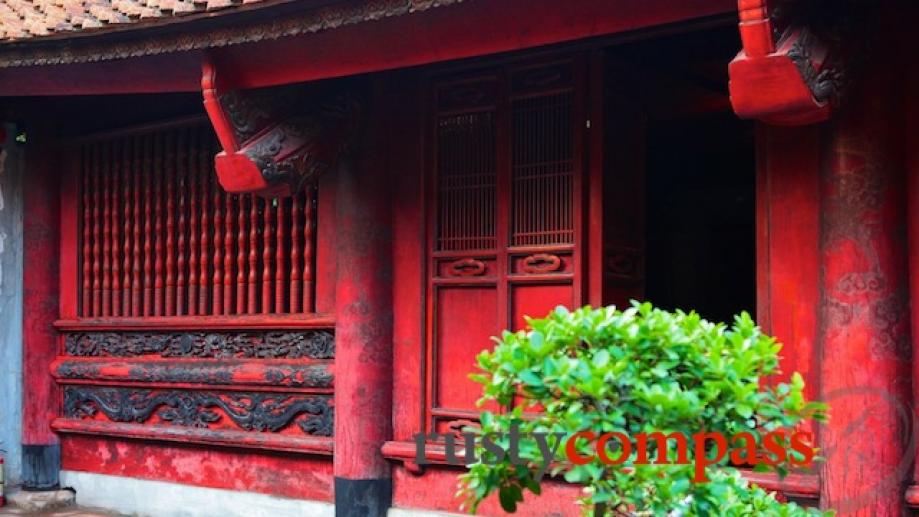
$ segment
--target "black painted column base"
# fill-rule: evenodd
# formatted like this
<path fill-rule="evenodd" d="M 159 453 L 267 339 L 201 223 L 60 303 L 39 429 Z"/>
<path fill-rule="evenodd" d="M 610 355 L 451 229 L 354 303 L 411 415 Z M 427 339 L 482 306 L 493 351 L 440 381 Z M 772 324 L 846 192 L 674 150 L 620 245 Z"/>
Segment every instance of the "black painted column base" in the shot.
<path fill-rule="evenodd" d="M 335 499 L 335 509 L 336 517 L 385 517 L 392 502 L 392 479 L 353 480 L 336 477 L 334 481 Z"/>
<path fill-rule="evenodd" d="M 57 443 L 53 445 L 22 445 L 22 482 L 24 490 L 33 491 L 50 490 L 59 488 L 60 458 L 60 447 Z"/>

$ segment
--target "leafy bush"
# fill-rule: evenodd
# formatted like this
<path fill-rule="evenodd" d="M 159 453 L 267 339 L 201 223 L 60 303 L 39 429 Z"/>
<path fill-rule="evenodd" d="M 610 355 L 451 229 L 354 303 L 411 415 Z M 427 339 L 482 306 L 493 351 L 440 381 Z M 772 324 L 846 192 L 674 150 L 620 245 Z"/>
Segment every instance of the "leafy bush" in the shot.
<path fill-rule="evenodd" d="M 483 373 L 470 376 L 485 387 L 479 405 L 494 401 L 509 411 L 481 413 L 482 434 L 507 451 L 510 444 L 506 433 L 514 429 L 522 433 L 555 433 L 555 460 L 549 472 L 584 486 L 583 511 L 597 515 L 825 515 L 815 510 L 777 501 L 774 496 L 746 482 L 729 463 L 730 455 L 703 470 L 710 482 L 693 482 L 697 451 L 689 447 L 690 464 L 636 464 L 636 450 L 620 465 L 612 466 L 595 460 L 583 465 L 574 464 L 560 452 L 566 450 L 562 438 L 584 430 L 596 433 L 620 432 L 630 436 L 657 431 L 690 435 L 702 431 L 720 433 L 728 437 L 747 431 L 755 437 L 758 450 L 762 450 L 762 440 L 770 431 L 790 430 L 805 419 L 825 419 L 824 405 L 805 401 L 801 376 L 795 373 L 791 383 L 770 387 L 759 385 L 764 377 L 778 373 L 780 343 L 763 334 L 746 312 L 736 317 L 732 326 L 710 323 L 695 313 L 669 312 L 635 302 L 626 310 L 585 307 L 572 312 L 560 307 L 543 319 L 528 319 L 530 331 L 504 332 L 493 351 L 484 351 L 476 358 Z M 513 512 L 527 490 L 538 495 L 545 462 L 535 440 L 520 440 L 518 461 L 477 444 L 477 456 L 482 459 L 461 476 L 459 495 L 465 499 L 463 506 L 474 513 L 480 502 L 497 490 L 503 509 Z M 774 469 L 782 475 L 804 458 L 792 450 L 788 458 L 774 465 L 758 464 L 757 470 Z M 676 446 L 657 450 L 653 442 L 649 446 L 672 462 L 677 456 Z M 577 452 L 594 457 L 597 453 L 583 440 L 577 443 Z"/>

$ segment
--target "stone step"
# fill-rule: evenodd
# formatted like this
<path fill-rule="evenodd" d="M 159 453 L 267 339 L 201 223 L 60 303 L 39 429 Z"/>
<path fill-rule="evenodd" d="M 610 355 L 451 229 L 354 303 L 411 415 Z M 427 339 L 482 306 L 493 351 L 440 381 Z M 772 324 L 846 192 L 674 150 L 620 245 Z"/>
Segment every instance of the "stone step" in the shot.
<path fill-rule="evenodd" d="M 8 506 L 12 508 L 35 513 L 70 507 L 75 504 L 75 493 L 71 490 L 28 491 L 22 490 L 12 490 L 6 497 Z"/>

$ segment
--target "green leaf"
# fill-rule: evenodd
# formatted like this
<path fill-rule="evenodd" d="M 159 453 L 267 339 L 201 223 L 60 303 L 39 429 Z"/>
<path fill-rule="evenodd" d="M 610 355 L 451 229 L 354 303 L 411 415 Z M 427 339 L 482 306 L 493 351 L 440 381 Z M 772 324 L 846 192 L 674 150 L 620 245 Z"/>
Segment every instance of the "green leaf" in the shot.
<path fill-rule="evenodd" d="M 511 492 L 510 487 L 502 487 L 499 491 L 499 499 L 501 506 L 506 512 L 511 513 L 516 512 L 517 506 L 517 501 L 513 493 Z"/>
<path fill-rule="evenodd" d="M 601 349 L 594 354 L 592 363 L 594 367 L 598 368 L 602 368 L 608 365 L 610 360 L 610 353 L 605 349 Z"/>

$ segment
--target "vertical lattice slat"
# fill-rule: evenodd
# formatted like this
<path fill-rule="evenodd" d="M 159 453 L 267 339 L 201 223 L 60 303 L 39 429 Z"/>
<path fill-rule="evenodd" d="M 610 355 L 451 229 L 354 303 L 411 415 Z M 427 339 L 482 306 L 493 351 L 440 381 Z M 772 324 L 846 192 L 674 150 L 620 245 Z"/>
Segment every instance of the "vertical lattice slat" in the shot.
<path fill-rule="evenodd" d="M 121 181 L 125 159 L 123 142 L 118 142 L 113 146 L 112 155 L 113 167 L 110 175 L 112 187 L 111 198 L 111 222 L 112 244 L 111 251 L 112 273 L 112 290 L 111 313 L 114 317 L 120 316 L 121 300 L 121 276 L 122 252 L 123 248 L 121 239 L 120 230 L 123 224 L 120 218 L 122 214 L 121 209 Z M 121 159 L 115 159 L 120 154 Z"/>
<path fill-rule="evenodd" d="M 300 251 L 301 213 L 300 202 L 301 196 L 296 196 L 292 199 L 291 210 L 291 217 L 292 221 L 290 259 L 291 263 L 290 272 L 290 312 L 299 312 L 302 306 L 300 293 L 302 276 Z"/>
<path fill-rule="evenodd" d="M 225 210 L 224 250 L 223 283 L 223 314 L 231 314 L 233 309 L 233 283 L 235 276 L 233 272 L 234 262 L 236 258 L 233 247 L 236 236 L 233 230 L 233 224 L 235 217 L 233 210 L 234 201 L 239 196 L 224 194 Z"/>
<path fill-rule="evenodd" d="M 246 209 L 247 196 L 238 196 L 237 199 L 237 264 L 236 287 L 236 314 L 245 314 L 247 307 L 247 256 L 249 243 L 248 242 L 249 236 L 246 227 L 248 212 Z"/>
<path fill-rule="evenodd" d="M 213 262 L 212 288 L 213 296 L 213 303 L 212 308 L 213 314 L 221 314 L 223 309 L 223 254 L 224 250 L 223 241 L 223 205 L 224 207 L 223 199 L 224 195 L 223 191 L 215 188 L 213 198 L 214 215 Z"/>
<path fill-rule="evenodd" d="M 93 190 L 91 183 L 92 177 L 92 149 L 84 148 L 81 153 L 81 164 L 83 173 L 82 184 L 82 240 L 81 244 L 82 252 L 82 285 L 81 308 L 83 315 L 92 315 L 92 283 L 93 279 L 92 262 L 93 256 L 92 241 L 92 225 L 94 220 L 91 213 L 90 195 Z"/>
<path fill-rule="evenodd" d="M 273 312 L 272 307 L 273 298 L 271 293 L 272 281 L 272 247 L 275 243 L 273 237 L 273 231 L 274 219 L 272 216 L 272 200 L 267 200 L 264 206 L 263 217 L 264 230 L 263 237 L 263 252 L 262 263 L 263 267 L 262 276 L 262 313 L 269 313 Z"/>
<path fill-rule="evenodd" d="M 165 285 L 164 264 L 165 239 L 164 230 L 164 204 L 163 193 L 164 189 L 163 162 L 164 146 L 163 135 L 160 131 L 155 134 L 154 149 L 154 233 L 155 238 L 154 251 L 154 299 L 153 316 L 164 316 L 164 289 Z"/>
<path fill-rule="evenodd" d="M 111 142 L 103 144 L 101 169 L 102 177 L 103 203 L 102 226 L 103 241 L 102 248 L 102 297 L 101 310 L 103 315 L 111 315 L 111 276 L 112 266 L 111 261 L 112 239 L 112 206 L 112 172 L 111 167 L 112 163 Z"/>
<path fill-rule="evenodd" d="M 302 296 L 302 312 L 313 312 L 314 292 L 313 248 L 314 238 L 313 226 L 314 224 L 314 208 L 313 201 L 314 189 L 308 188 L 301 199 L 304 207 L 303 234 L 303 251 L 299 254 L 303 264 L 302 271 L 302 287 L 299 291 Z"/>
<path fill-rule="evenodd" d="M 255 314 L 257 310 L 258 297 L 257 292 L 258 258 L 257 252 L 258 246 L 258 233 L 259 223 L 258 218 L 260 198 L 251 198 L 250 202 L 249 245 L 248 266 L 249 264 L 247 281 L 248 285 L 248 314 Z"/>
<path fill-rule="evenodd" d="M 274 286 L 275 294 L 274 311 L 279 313 L 283 312 L 287 312 L 284 307 L 286 299 L 285 280 L 286 257 L 287 249 L 285 246 L 286 236 L 285 200 L 278 200 L 276 224 L 276 238 L 275 261 L 276 259 Z"/>
<path fill-rule="evenodd" d="M 199 292 L 198 286 L 199 282 L 199 223 L 200 219 L 199 208 L 199 191 L 200 179 L 197 164 L 198 140 L 201 130 L 193 127 L 190 133 L 191 140 L 189 144 L 188 159 L 188 169 L 190 189 L 190 211 L 189 246 L 188 313 L 195 316 L 198 311 L 197 303 Z"/>
<path fill-rule="evenodd" d="M 200 228 L 201 242 L 199 260 L 200 273 L 199 281 L 198 314 L 214 314 L 209 311 L 209 283 L 208 285 L 210 262 L 209 252 L 210 246 L 210 232 L 211 218 L 210 201 L 213 197 L 214 182 L 212 176 L 209 172 L 208 155 L 209 150 L 206 146 L 202 146 L 198 153 L 199 162 L 198 167 L 198 174 L 202 185 L 201 200 L 201 216 L 202 222 Z"/>
<path fill-rule="evenodd" d="M 137 317 L 142 315 L 143 286 L 142 281 L 142 247 L 144 240 L 141 228 L 142 213 L 143 157 L 142 151 L 143 145 L 141 138 L 137 137 L 133 139 L 134 156 L 132 162 L 132 168 L 134 172 L 133 185 L 133 220 L 132 224 L 133 244 L 131 310 L 131 316 Z"/>
<path fill-rule="evenodd" d="M 178 204 L 178 227 L 176 268 L 177 266 L 176 291 L 176 315 L 182 315 L 186 314 L 186 283 L 187 253 L 186 243 L 187 209 L 186 199 L 188 190 L 186 165 L 188 151 L 186 145 L 187 132 L 183 129 L 178 136 L 177 154 Z"/>
<path fill-rule="evenodd" d="M 165 178 L 166 187 L 165 192 L 166 198 L 165 205 L 166 211 L 165 234 L 165 304 L 164 315 L 175 315 L 176 262 L 175 257 L 175 210 L 176 154 L 175 141 L 176 135 L 171 133 L 164 134 L 165 144 Z"/>
<path fill-rule="evenodd" d="M 134 154 L 131 140 L 127 140 L 123 142 L 124 152 L 124 159 L 122 163 L 122 187 L 121 191 L 123 236 L 122 242 L 124 247 L 123 251 L 124 263 L 122 275 L 122 298 L 121 315 L 128 317 L 131 313 L 131 293 L 134 254 L 133 256 L 132 214 L 132 197 L 131 186 L 133 179 Z"/>

